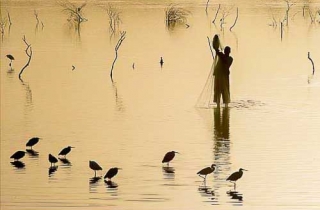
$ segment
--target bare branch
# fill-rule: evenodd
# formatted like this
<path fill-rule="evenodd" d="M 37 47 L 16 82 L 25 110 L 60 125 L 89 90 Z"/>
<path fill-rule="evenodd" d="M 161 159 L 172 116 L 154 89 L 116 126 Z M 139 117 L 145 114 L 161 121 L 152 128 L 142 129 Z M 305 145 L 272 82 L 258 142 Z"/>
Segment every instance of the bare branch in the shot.
<path fill-rule="evenodd" d="M 113 72 L 114 66 L 118 56 L 118 50 L 120 47 L 122 43 L 126 37 L 126 31 L 122 31 L 124 32 L 120 32 L 120 37 L 115 47 L 115 58 L 112 64 L 111 70 L 110 73 L 111 80 L 113 81 Z"/>
<path fill-rule="evenodd" d="M 215 21 L 219 12 L 220 8 L 221 5 L 219 4 L 217 11 L 215 15 L 215 17 L 213 21 L 211 22 L 214 23 L 215 23 Z"/>
<path fill-rule="evenodd" d="M 7 14 L 10 27 L 12 24 L 10 15 L 8 11 L 7 10 Z"/>
<path fill-rule="evenodd" d="M 230 32 L 232 29 L 235 25 L 238 19 L 238 6 L 237 9 L 237 13 L 236 18 L 234 23 L 230 28 Z"/>
<path fill-rule="evenodd" d="M 21 76 L 23 72 L 26 68 L 27 67 L 29 66 L 32 56 L 33 52 L 31 46 L 31 44 L 28 44 L 26 40 L 25 35 L 24 35 L 23 39 L 22 39 L 27 46 L 27 48 L 25 50 L 26 55 L 28 56 L 28 60 L 24 67 L 21 70 L 19 74 L 19 79 L 21 79 Z"/>
<path fill-rule="evenodd" d="M 310 56 L 310 52 L 308 52 L 308 58 L 311 62 L 313 69 L 313 76 L 315 72 L 315 68 L 314 63 Z"/>
<path fill-rule="evenodd" d="M 205 12 L 206 10 L 206 15 L 208 15 L 207 8 L 208 10 L 208 5 L 210 0 L 207 0 L 206 7 Z"/>

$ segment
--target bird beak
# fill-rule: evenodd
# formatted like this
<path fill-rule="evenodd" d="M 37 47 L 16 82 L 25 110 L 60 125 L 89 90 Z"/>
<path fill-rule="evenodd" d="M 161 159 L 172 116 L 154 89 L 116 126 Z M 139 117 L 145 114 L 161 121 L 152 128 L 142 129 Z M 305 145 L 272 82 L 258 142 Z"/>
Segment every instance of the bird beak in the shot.
<path fill-rule="evenodd" d="M 118 170 L 124 170 L 122 168 L 118 168 Z"/>
<path fill-rule="evenodd" d="M 74 148 L 76 147 L 72 147 L 70 148 Z"/>
<path fill-rule="evenodd" d="M 244 171 L 248 171 L 249 170 L 243 169 Z"/>
<path fill-rule="evenodd" d="M 174 153 L 180 154 L 182 153 L 176 152 Z"/>

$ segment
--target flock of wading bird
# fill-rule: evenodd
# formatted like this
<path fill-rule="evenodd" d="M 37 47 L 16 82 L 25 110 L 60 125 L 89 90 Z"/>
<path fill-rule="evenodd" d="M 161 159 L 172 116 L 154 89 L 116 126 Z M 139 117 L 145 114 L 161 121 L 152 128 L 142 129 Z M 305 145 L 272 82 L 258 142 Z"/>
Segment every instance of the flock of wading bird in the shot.
<path fill-rule="evenodd" d="M 38 156 L 38 152 L 35 151 L 31 148 L 38 143 L 41 138 L 37 137 L 33 137 L 26 143 L 26 147 L 30 147 L 25 151 L 16 151 L 10 158 L 15 159 L 11 164 L 18 168 L 22 168 L 25 166 L 23 162 L 18 161 L 25 156 L 26 152 L 34 156 Z M 164 171 L 168 173 L 174 173 L 173 169 L 169 167 L 169 163 L 174 159 L 176 153 L 179 154 L 181 153 L 174 151 L 168 151 L 165 155 L 161 163 L 166 163 L 168 167 L 163 167 Z M 117 175 L 118 171 L 122 168 L 114 167 L 108 170 L 104 177 L 105 182 L 112 187 L 118 187 L 115 183 L 110 180 Z M 216 170 L 217 166 L 216 164 L 213 164 L 209 167 L 204 168 L 197 173 L 203 179 L 205 184 L 207 175 L 211 174 Z M 96 176 L 96 171 L 103 170 L 101 166 L 96 162 L 91 160 L 90 159 L 89 164 L 90 169 L 94 170 L 94 176 L 91 180 L 92 184 L 102 178 Z M 236 188 L 236 181 L 242 177 L 244 171 L 248 171 L 240 167 L 239 171 L 233 173 L 225 180 L 234 183 L 234 188 Z M 73 146 L 69 146 L 62 149 L 58 155 L 59 160 L 60 160 L 64 163 L 70 163 L 66 157 L 71 151 L 72 147 Z M 49 163 L 50 161 L 49 175 L 56 171 L 58 166 L 54 165 L 59 161 L 56 157 L 49 153 L 48 157 Z"/>

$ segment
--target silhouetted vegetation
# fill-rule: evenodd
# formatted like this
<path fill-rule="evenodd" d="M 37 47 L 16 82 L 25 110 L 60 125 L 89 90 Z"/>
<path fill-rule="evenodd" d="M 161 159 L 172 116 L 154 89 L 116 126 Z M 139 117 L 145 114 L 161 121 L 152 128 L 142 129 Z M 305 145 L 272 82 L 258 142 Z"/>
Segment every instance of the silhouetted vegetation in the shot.
<path fill-rule="evenodd" d="M 118 56 L 118 50 L 120 47 L 122 43 L 126 37 L 126 31 L 122 31 L 124 32 L 120 32 L 120 37 L 115 47 L 115 55 L 116 53 L 115 57 L 114 61 L 113 61 L 110 73 L 111 80 L 113 81 L 113 69 Z"/>
<path fill-rule="evenodd" d="M 26 68 L 27 67 L 29 66 L 32 56 L 33 52 L 32 49 L 31 44 L 28 44 L 26 40 L 25 35 L 22 40 L 23 40 L 27 47 L 26 46 L 25 52 L 28 57 L 28 60 L 24 67 L 22 68 L 19 74 L 19 78 L 21 81 L 21 76 L 23 72 Z"/>
<path fill-rule="evenodd" d="M 238 6 L 237 8 L 236 17 L 234 23 L 230 28 L 230 32 L 235 25 L 236 25 L 238 18 L 239 14 L 238 16 Z"/>
<path fill-rule="evenodd" d="M 121 21 L 120 14 L 121 12 L 116 7 L 111 4 L 108 4 L 105 8 L 106 11 L 108 15 L 109 21 L 109 29 L 111 34 L 114 35 L 118 32 L 120 32 L 119 26 L 120 26 Z"/>
<path fill-rule="evenodd" d="M 83 13 L 83 9 L 86 5 L 86 2 L 79 6 L 76 5 L 76 3 L 72 3 L 67 0 L 58 0 L 58 4 L 62 7 L 63 7 L 63 11 L 69 15 L 68 19 L 67 19 L 70 24 L 73 25 L 76 30 L 80 30 L 80 24 L 83 22 L 87 21 L 86 17 L 85 19 Z"/>
<path fill-rule="evenodd" d="M 165 11 L 165 17 L 166 25 L 169 29 L 173 29 L 176 25 L 179 25 L 186 24 L 188 15 L 190 15 L 190 11 L 172 4 L 168 6 Z"/>
<path fill-rule="evenodd" d="M 313 74 L 312 72 L 313 76 L 315 72 L 315 68 L 314 63 L 310 56 L 310 52 L 308 52 L 308 58 L 311 62 L 313 69 Z"/>
<path fill-rule="evenodd" d="M 221 5 L 219 4 L 218 8 L 216 12 L 215 17 L 212 22 L 214 24 L 218 15 Z"/>

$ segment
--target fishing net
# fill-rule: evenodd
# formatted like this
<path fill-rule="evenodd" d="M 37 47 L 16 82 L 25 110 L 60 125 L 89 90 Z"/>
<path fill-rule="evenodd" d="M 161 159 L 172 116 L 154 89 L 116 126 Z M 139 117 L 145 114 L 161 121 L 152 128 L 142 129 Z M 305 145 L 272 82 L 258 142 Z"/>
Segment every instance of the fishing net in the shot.
<path fill-rule="evenodd" d="M 196 107 L 201 108 L 209 108 L 214 106 L 213 98 L 214 94 L 214 77 L 213 73 L 218 60 L 218 56 L 214 56 L 212 65 L 208 76 L 206 82 L 198 99 L 196 105 Z M 218 35 L 215 35 L 212 42 L 212 46 L 214 49 L 218 49 L 218 48 L 222 49 L 222 45 L 219 39 Z"/>

